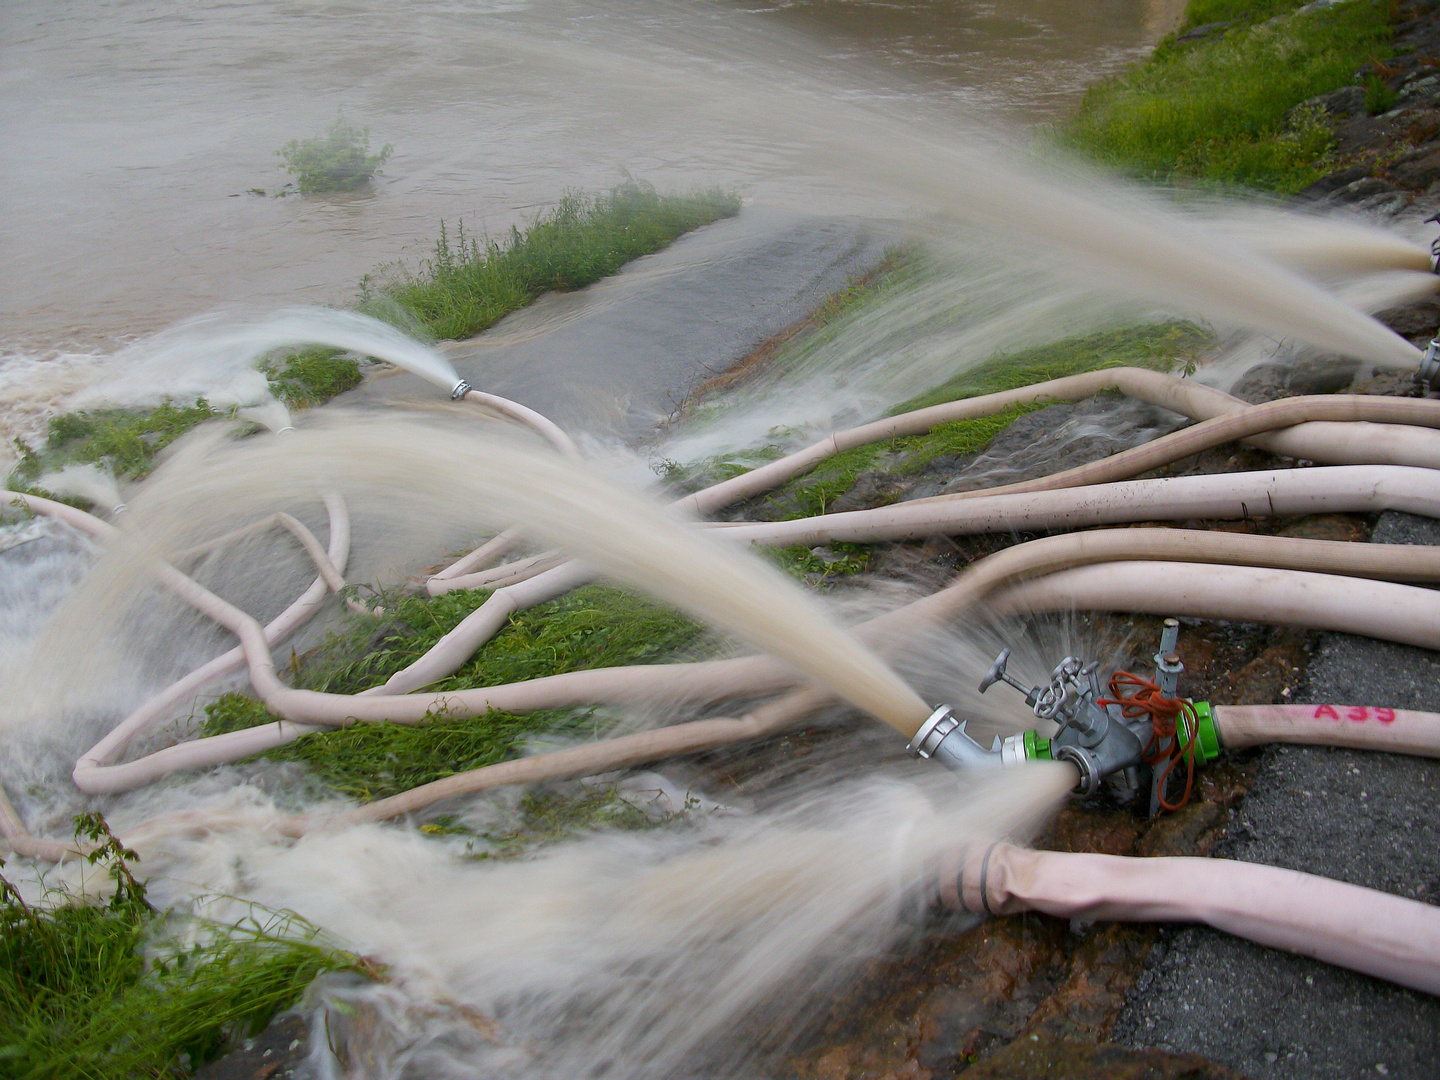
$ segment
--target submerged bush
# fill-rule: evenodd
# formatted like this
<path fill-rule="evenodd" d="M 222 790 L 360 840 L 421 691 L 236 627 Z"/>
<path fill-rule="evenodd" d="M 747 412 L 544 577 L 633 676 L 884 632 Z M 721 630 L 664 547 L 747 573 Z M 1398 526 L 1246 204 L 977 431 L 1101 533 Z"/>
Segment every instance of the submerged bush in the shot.
<path fill-rule="evenodd" d="M 369 182 L 394 151 L 388 143 L 376 154 L 369 154 L 369 128 L 357 128 L 347 123 L 341 114 L 324 134 L 290 141 L 275 153 L 285 160 L 285 170 L 296 177 L 301 193 L 352 191 Z"/>

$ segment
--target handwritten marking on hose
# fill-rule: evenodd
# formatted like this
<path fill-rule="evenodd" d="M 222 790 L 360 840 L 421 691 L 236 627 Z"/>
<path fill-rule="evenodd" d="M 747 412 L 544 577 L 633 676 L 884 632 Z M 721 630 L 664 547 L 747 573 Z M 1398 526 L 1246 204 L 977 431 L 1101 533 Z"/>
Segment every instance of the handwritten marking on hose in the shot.
<path fill-rule="evenodd" d="M 1314 709 L 1313 719 L 1330 719 L 1338 721 L 1342 719 L 1340 709 L 1345 709 L 1343 719 L 1355 722 L 1364 722 L 1373 719 L 1383 724 L 1393 723 L 1396 718 L 1395 709 L 1380 707 L 1373 708 L 1362 706 L 1342 706 L 1320 705 Z"/>

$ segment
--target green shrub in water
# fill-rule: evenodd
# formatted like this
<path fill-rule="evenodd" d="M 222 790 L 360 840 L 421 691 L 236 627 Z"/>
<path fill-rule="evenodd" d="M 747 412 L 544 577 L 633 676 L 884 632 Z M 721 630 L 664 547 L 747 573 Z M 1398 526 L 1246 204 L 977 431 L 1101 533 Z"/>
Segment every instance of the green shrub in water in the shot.
<path fill-rule="evenodd" d="M 324 134 L 290 141 L 275 153 L 285 160 L 285 170 L 296 177 L 298 189 L 303 193 L 315 193 L 353 191 L 369 182 L 393 153 L 393 149 L 388 143 L 376 154 L 369 154 L 369 128 L 359 128 L 349 125 L 341 114 Z"/>

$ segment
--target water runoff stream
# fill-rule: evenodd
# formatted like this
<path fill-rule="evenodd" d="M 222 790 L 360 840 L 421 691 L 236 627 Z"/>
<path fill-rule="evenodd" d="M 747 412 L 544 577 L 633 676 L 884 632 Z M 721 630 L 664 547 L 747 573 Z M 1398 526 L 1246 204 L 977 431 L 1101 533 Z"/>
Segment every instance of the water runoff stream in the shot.
<path fill-rule="evenodd" d="M 6 5 L 5 34 L 5 318 L 0 380 L 7 434 L 32 434 L 54 409 L 195 394 L 265 408 L 252 363 L 276 343 L 328 342 L 445 376 L 444 358 L 421 342 L 316 305 L 339 300 L 377 263 L 422 252 L 442 216 L 502 229 L 571 188 L 607 186 L 623 168 L 661 188 L 733 183 L 752 204 L 875 219 L 930 235 L 933 273 L 792 370 L 670 437 L 660 452 L 683 461 L 747 446 L 781 428 L 795 441 L 856 416 L 868 418 L 1003 348 L 1158 312 L 1198 317 L 1231 334 L 1232 364 L 1275 346 L 1333 350 L 1382 367 L 1414 366 L 1415 349 L 1363 315 L 1428 287 L 1412 269 L 1418 231 L 1300 218 L 1261 206 L 1173 204 L 1025 154 L 1029 125 L 1069 109 L 1087 81 L 1117 68 L 1170 26 L 1179 5 L 1158 2 L 838 5 L 604 3 L 228 4 Z M 591 837 L 512 863 L 467 861 L 463 842 L 376 824 L 282 836 L 280 817 L 334 804 L 285 766 L 260 763 L 185 774 L 129 794 L 86 801 L 68 781 L 73 761 L 142 699 L 234 641 L 157 596 L 144 565 L 279 508 L 323 528 L 313 508 L 322 489 L 343 491 L 355 520 L 351 581 L 393 581 L 513 520 L 619 580 L 654 591 L 734 639 L 788 657 L 875 716 L 897 723 L 964 693 L 972 675 L 942 663 L 887 666 L 834 628 L 846 617 L 751 559 L 693 535 L 637 486 L 637 457 L 595 433 L 589 461 L 560 466 L 529 445 L 474 433 L 463 418 L 331 411 L 239 443 L 203 433 L 127 499 L 126 543 L 105 549 L 47 520 L 5 526 L 0 562 L 1 777 L 34 833 L 58 835 L 78 809 L 97 805 L 141 853 L 155 901 L 227 920 L 256 905 L 294 911 L 391 971 L 388 983 L 327 980 L 309 1002 L 355 1076 L 765 1076 L 802 1018 L 859 964 L 916 934 L 915 895 L 936 855 L 962 841 L 1027 833 L 1064 794 L 1065 779 L 1046 769 L 959 789 L 953 779 L 840 753 L 759 798 L 699 815 L 686 829 Z M 274 198 L 273 147 L 328 122 L 338 107 L 399 149 L 374 190 L 335 198 Z M 314 572 L 299 558 L 249 543 L 197 570 L 207 585 L 263 621 L 279 612 Z M 624 715 L 635 726 L 696 715 L 652 703 Z M 481 828 L 509 806 L 503 794 L 459 811 Z M 45 883 L 97 888 L 81 865 L 44 871 Z M 327 1076 L 341 1067 L 317 1033 L 310 1067 Z M 39 870 L 16 874 L 34 894 Z M 969 649 L 963 626 L 947 647 Z"/>

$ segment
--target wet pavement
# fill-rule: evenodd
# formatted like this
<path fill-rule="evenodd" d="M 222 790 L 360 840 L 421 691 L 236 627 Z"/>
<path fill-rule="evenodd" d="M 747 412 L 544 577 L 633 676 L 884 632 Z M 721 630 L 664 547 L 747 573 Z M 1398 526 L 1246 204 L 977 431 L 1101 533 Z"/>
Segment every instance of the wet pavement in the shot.
<path fill-rule="evenodd" d="M 1118 1042 L 1201 1053 L 1255 1078 L 1387 1076 L 1429 1080 L 1440 1073 L 1440 1000 L 1301 957 L 1270 950 L 1203 927 L 1164 933 L 1115 1029 Z M 1277 746 L 1262 751 L 1251 788 L 1215 849 L 1214 855 L 1305 871 L 1431 903 L 1440 902 L 1440 761 L 1330 748 Z M 1440 653 L 1348 635 L 1325 634 L 1311 659 L 1297 700 L 1440 710 Z M 1440 544 L 1440 522 L 1387 511 L 1372 532 L 1371 542 Z"/>
<path fill-rule="evenodd" d="M 690 233 L 665 250 L 627 265 L 621 272 L 581 291 L 548 295 L 476 337 L 442 346 L 458 373 L 478 389 L 512 398 L 549 416 L 568 431 L 615 436 L 633 443 L 670 415 L 699 385 L 734 366 L 771 338 L 806 318 L 829 296 L 879 264 L 900 231 L 853 219 L 805 216 L 767 208 L 747 207 L 739 216 Z M 435 387 L 401 371 L 376 377 L 336 401 L 342 404 L 437 400 Z"/>

